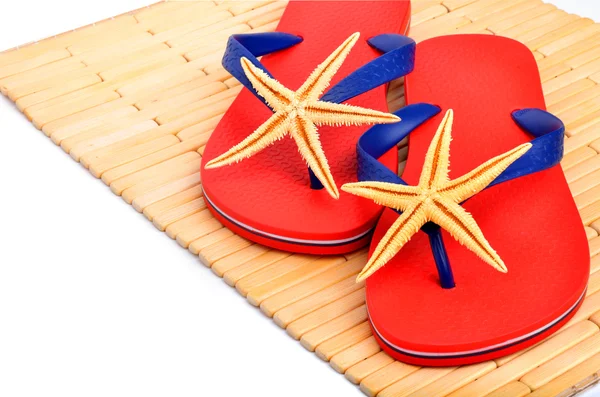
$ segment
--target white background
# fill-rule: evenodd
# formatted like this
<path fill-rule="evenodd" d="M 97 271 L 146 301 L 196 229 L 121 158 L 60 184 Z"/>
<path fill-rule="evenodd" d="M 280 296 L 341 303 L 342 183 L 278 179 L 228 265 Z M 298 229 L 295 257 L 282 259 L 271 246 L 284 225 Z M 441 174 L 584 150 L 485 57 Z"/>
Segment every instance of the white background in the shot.
<path fill-rule="evenodd" d="M 0 396 L 106 396 L 158 396 L 253 395 L 276 396 L 361 396 L 360 391 L 313 354 L 309 353 L 200 263 L 198 259 L 164 235 L 33 127 L 14 107 L 11 102 L 2 97 L 0 101 L 0 202 L 2 226 L 0 244 Z M 109 0 L 89 2 L 72 0 L 35 1 L 21 0 L 0 4 L 0 50 L 52 35 L 144 6 L 150 0 Z M 560 8 L 600 21 L 600 4 L 594 0 L 552 0 Z"/>

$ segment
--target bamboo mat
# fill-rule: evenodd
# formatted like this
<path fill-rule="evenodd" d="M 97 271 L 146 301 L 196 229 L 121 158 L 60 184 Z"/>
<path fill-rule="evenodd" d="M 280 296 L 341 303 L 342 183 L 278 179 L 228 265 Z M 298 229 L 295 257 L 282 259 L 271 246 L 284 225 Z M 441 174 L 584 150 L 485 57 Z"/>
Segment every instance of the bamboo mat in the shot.
<path fill-rule="evenodd" d="M 594 380 L 600 368 L 600 120 L 600 24 L 567 13 L 538 0 L 413 0 L 411 36 L 418 41 L 437 35 L 460 33 L 481 33 L 508 36 L 527 44 L 539 64 L 547 105 L 567 126 L 565 156 L 562 165 L 581 214 L 589 240 L 592 263 L 588 295 L 577 315 L 557 334 L 524 352 L 481 364 L 449 368 L 420 368 L 395 361 L 380 350 L 369 329 L 362 285 L 353 281 L 366 260 L 365 250 L 342 256 L 318 258 L 275 251 L 250 242 L 227 230 L 211 216 L 202 197 L 199 169 L 202 152 L 209 135 L 242 86 L 219 65 L 227 37 L 233 33 L 273 31 L 286 3 L 267 1 L 244 2 L 165 2 L 0 54 L 0 88 L 37 127 L 168 236 L 200 257 L 201 261 L 302 344 L 356 384 L 369 396 L 566 396 Z M 403 81 L 392 82 L 389 97 L 391 111 L 403 106 Z M 408 149 L 401 146 L 401 169 Z"/>

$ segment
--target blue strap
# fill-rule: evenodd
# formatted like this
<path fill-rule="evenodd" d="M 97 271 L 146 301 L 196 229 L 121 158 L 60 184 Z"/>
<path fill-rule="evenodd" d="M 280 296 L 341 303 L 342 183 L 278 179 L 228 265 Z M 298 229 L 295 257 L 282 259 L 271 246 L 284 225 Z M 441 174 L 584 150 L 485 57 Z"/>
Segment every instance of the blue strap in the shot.
<path fill-rule="evenodd" d="M 410 73 L 414 68 L 416 43 L 411 39 L 405 36 L 397 34 L 383 34 L 374 37 L 368 40 L 368 44 L 384 54 L 364 65 L 343 79 L 325 93 L 321 99 L 328 102 L 341 103 L 345 101 L 386 83 Z"/>
<path fill-rule="evenodd" d="M 340 103 L 407 74 L 413 70 L 416 44 L 411 38 L 397 34 L 382 34 L 368 40 L 369 45 L 384 54 L 364 65 L 343 79 L 324 94 L 321 100 L 336 103 Z M 257 57 L 288 48 L 302 42 L 302 37 L 280 32 L 270 32 L 268 33 L 244 34 L 233 35 L 229 38 L 222 61 L 224 68 L 239 81 L 267 106 L 266 102 L 255 90 L 251 83 L 247 78 L 240 63 L 241 57 L 246 57 L 257 67 L 272 77 L 271 73 L 261 64 Z M 309 168 L 309 175 L 312 189 L 322 189 L 323 185 Z"/>
<path fill-rule="evenodd" d="M 394 114 L 402 119 L 401 123 L 374 126 L 362 135 L 357 145 L 358 167 L 357 172 L 359 181 L 379 181 L 406 185 L 407 183 L 377 160 L 383 154 L 392 148 L 417 127 L 441 111 L 435 105 L 421 104 L 415 104 L 407 106 Z M 550 168 L 559 163 L 563 156 L 565 127 L 561 120 L 555 116 L 541 109 L 529 108 L 512 112 L 511 116 L 520 128 L 535 137 L 531 142 L 532 146 L 529 151 L 512 164 L 491 183 L 485 189 L 494 185 Z M 432 251 L 440 279 L 440 283 L 443 288 L 453 288 L 455 284 L 447 253 L 442 239 L 441 228 L 432 222 L 428 222 L 421 229 L 428 234 Z"/>
<path fill-rule="evenodd" d="M 328 102 L 340 103 L 407 74 L 413 71 L 416 45 L 413 39 L 397 34 L 382 34 L 368 40 L 369 45 L 384 54 L 364 65 L 346 77 L 327 91 L 321 99 Z M 302 37 L 280 32 L 270 32 L 268 33 L 244 34 L 233 35 L 229 38 L 222 62 L 225 69 L 258 97 L 263 100 L 256 92 L 242 69 L 240 61 L 242 57 L 246 57 L 256 66 L 272 77 L 271 73 L 261 64 L 257 57 L 288 48 L 302 42 Z"/>
<path fill-rule="evenodd" d="M 543 110 L 534 108 L 528 108 L 512 112 L 511 116 L 515 122 L 521 129 L 535 137 L 531 142 L 532 146 L 530 150 L 512 164 L 488 186 L 488 188 L 497 184 L 526 175 L 550 168 L 560 163 L 564 152 L 564 137 L 565 127 L 561 120 L 555 116 Z"/>
<path fill-rule="evenodd" d="M 393 114 L 401 118 L 401 122 L 392 124 L 382 124 L 373 126 L 362 135 L 357 144 L 357 176 L 359 181 L 380 181 L 407 185 L 407 183 L 398 176 L 397 173 L 391 170 L 377 160 L 382 155 L 394 147 L 414 130 L 423 123 L 440 112 L 440 108 L 433 105 L 421 103 L 406 106 Z"/>
<path fill-rule="evenodd" d="M 394 113 L 403 120 L 399 123 L 373 126 L 362 135 L 357 144 L 357 156 L 358 162 L 357 175 L 359 181 L 379 181 L 403 184 L 408 184 L 376 159 L 388 151 L 420 125 L 441 111 L 437 106 L 421 103 L 406 106 Z M 564 143 L 564 126 L 561 120 L 555 116 L 541 109 L 529 108 L 512 112 L 512 117 L 519 127 L 536 138 L 531 141 L 532 146 L 530 150 L 513 163 L 490 184 L 487 188 L 503 182 L 544 170 L 560 163 L 563 155 Z"/>
<path fill-rule="evenodd" d="M 294 35 L 280 32 L 269 32 L 265 33 L 243 34 L 233 35 L 229 38 L 222 61 L 223 67 L 234 77 L 254 94 L 259 99 L 268 106 L 264 100 L 254 89 L 251 83 L 246 76 L 241 65 L 241 58 L 244 57 L 248 59 L 256 66 L 272 77 L 270 73 L 260 62 L 257 57 L 288 48 L 302 42 L 302 38 Z"/>

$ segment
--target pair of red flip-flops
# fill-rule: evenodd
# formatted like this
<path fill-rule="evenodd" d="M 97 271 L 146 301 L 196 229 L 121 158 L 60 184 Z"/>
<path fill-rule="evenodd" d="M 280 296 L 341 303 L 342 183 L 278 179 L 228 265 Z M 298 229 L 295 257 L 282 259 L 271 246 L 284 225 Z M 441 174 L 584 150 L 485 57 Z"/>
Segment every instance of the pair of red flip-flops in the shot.
<path fill-rule="evenodd" d="M 291 2 L 281 19 L 277 33 L 233 36 L 224 58 L 225 67 L 249 89 L 240 93 L 213 133 L 204 152 L 202 174 L 203 190 L 210 209 L 223 224 L 245 238 L 277 249 L 314 254 L 341 254 L 371 243 L 370 261 L 359 277 L 366 278 L 366 299 L 372 330 L 383 349 L 396 359 L 420 365 L 453 365 L 473 363 L 505 355 L 534 344 L 559 329 L 576 312 L 585 294 L 589 271 L 588 247 L 581 221 L 558 161 L 562 156 L 563 125 L 546 111 L 539 75 L 532 53 L 522 44 L 506 38 L 482 35 L 459 35 L 433 38 L 416 45 L 406 38 L 388 33 L 406 33 L 411 2 Z M 387 113 L 385 82 L 405 74 L 406 106 L 394 115 Z M 395 144 L 410 132 L 409 155 L 402 179 L 396 176 L 398 155 Z M 365 124 L 379 124 L 366 132 Z"/>

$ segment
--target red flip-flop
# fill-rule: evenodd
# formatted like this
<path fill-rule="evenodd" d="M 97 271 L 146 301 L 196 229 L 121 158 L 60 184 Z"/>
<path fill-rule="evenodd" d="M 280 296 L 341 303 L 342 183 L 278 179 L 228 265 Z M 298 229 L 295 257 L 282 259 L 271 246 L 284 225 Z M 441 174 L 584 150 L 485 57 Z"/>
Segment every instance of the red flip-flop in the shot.
<path fill-rule="evenodd" d="M 298 89 L 318 66 L 327 69 L 329 61 L 339 63 L 336 56 L 342 53 L 343 64 L 330 83 L 334 86 L 319 99 L 324 102 L 339 103 L 347 101 L 351 105 L 387 113 L 386 90 L 384 84 L 411 71 L 415 45 L 411 39 L 397 35 L 406 33 L 410 16 L 410 1 L 385 1 L 319 2 L 305 1 L 290 1 L 275 33 L 233 36 L 230 40 L 223 61 L 224 66 L 248 88 L 240 93 L 214 131 L 204 151 L 201 175 L 204 194 L 210 210 L 224 225 L 245 238 L 274 248 L 297 252 L 317 254 L 336 254 L 349 252 L 367 244 L 382 208 L 343 192 L 336 192 L 337 186 L 356 180 L 356 141 L 366 129 L 349 111 L 346 118 L 329 118 L 322 114 L 319 131 L 304 140 L 312 145 L 307 149 L 299 137 L 286 131 L 274 138 L 269 130 L 269 138 L 260 143 L 260 151 L 236 153 L 230 152 L 251 135 L 263 125 L 286 106 L 278 106 L 278 100 Z M 306 158 L 319 139 L 331 171 L 330 175 L 308 172 Z M 397 153 L 393 150 L 382 160 L 391 167 L 397 163 Z M 304 103 L 297 104 L 288 101 L 286 105 L 304 113 Z M 383 122 L 381 118 L 373 117 L 367 123 Z M 325 70 L 325 78 L 331 78 L 332 70 Z M 271 76 L 282 85 L 277 85 L 270 80 Z M 270 92 L 274 87 L 281 92 Z M 397 122 L 394 117 L 386 122 Z M 260 62 L 255 58 L 264 55 Z"/>
<path fill-rule="evenodd" d="M 506 38 L 483 35 L 456 35 L 430 39 L 417 45 L 415 68 L 405 81 L 408 106 L 397 113 L 403 120 L 401 124 L 372 127 L 359 141 L 359 178 L 362 182 L 343 187 L 347 191 L 374 199 L 387 207 L 376 228 L 371 247 L 371 260 L 361 275 L 366 276 L 366 299 L 370 322 L 377 340 L 386 352 L 396 359 L 417 365 L 450 366 L 475 363 L 509 354 L 534 344 L 556 331 L 572 317 L 584 299 L 589 273 L 589 250 L 582 223 L 560 166 L 564 128 L 560 120 L 546 112 L 538 70 L 531 52 L 520 43 Z M 410 136 L 407 165 L 401 179 L 375 159 L 414 129 Z M 474 192 L 460 191 L 456 186 L 479 183 L 491 187 L 471 197 Z M 445 174 L 445 156 L 450 152 L 449 179 Z M 475 169 L 468 177 L 453 181 Z M 461 212 L 463 207 L 473 218 Z M 456 241 L 466 242 L 470 249 Z"/>

